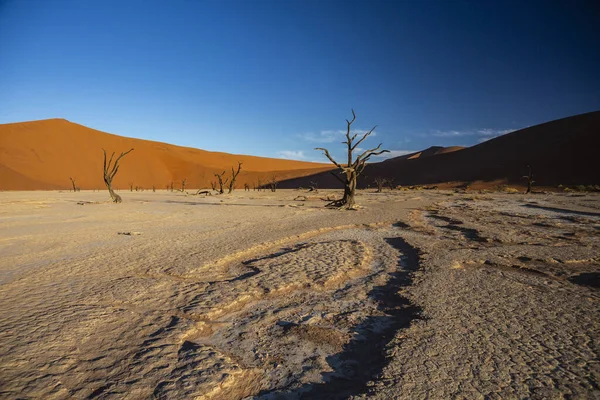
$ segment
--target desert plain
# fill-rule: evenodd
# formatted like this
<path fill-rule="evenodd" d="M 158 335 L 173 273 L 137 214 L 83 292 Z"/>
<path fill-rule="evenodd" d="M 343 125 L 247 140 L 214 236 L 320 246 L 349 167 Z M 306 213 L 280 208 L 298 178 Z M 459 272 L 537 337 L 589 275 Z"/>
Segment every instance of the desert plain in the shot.
<path fill-rule="evenodd" d="M 167 191 L 121 192 L 123 204 L 111 204 L 107 191 L 54 191 L 0 192 L 0 398 L 87 399 L 244 399 L 347 398 L 402 399 L 600 399 L 600 195 L 591 193 L 478 193 L 450 190 L 358 191 L 358 211 L 325 209 L 326 198 L 340 191 L 322 190 L 318 193 L 290 189 L 273 192 L 236 190 L 232 195 L 202 196 Z"/>

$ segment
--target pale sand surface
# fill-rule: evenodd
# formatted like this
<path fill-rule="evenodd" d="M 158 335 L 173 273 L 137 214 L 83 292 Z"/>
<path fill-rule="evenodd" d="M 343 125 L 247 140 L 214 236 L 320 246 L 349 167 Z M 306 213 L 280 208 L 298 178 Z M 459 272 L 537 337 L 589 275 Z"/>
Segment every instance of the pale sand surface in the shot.
<path fill-rule="evenodd" d="M 0 192 L 0 398 L 206 398 L 407 398 L 599 398 L 600 294 L 596 277 L 600 270 L 600 196 L 463 194 L 435 191 L 371 193 L 361 192 L 357 199 L 364 208 L 354 212 L 323 209 L 326 191 L 315 194 L 298 191 L 236 192 L 230 196 L 190 197 L 180 193 L 122 192 L 124 204 L 107 203 L 108 192 Z M 310 196 L 308 201 L 293 200 L 298 195 Z"/>

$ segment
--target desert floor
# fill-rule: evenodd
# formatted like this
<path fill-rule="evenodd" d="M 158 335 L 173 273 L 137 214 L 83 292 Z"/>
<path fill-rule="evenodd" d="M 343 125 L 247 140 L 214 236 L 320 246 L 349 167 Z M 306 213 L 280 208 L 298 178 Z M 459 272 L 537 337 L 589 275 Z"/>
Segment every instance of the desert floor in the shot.
<path fill-rule="evenodd" d="M 480 194 L 445 191 L 360 192 L 356 201 L 364 207 L 356 211 L 325 210 L 322 198 L 333 192 L 308 193 L 304 191 L 246 192 L 238 190 L 232 195 L 200 197 L 180 193 L 122 192 L 123 204 L 106 203 L 108 192 L 0 192 L 0 398 L 230 399 L 331 398 L 425 399 L 600 398 L 600 195 L 537 194 Z"/>

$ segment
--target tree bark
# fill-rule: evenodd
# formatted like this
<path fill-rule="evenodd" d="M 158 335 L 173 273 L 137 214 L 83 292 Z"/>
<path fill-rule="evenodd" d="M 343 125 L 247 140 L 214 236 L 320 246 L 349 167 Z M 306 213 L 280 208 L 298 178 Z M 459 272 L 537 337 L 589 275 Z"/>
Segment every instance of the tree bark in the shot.
<path fill-rule="evenodd" d="M 108 190 L 112 200 L 115 203 L 122 203 L 122 198 L 117 194 L 116 194 L 112 188 L 112 181 L 117 172 L 118 172 L 120 159 L 129 153 L 134 150 L 133 148 L 126 152 L 122 152 L 120 156 L 112 163 L 115 153 L 113 152 L 110 158 L 107 163 L 107 157 L 105 148 L 103 149 L 104 157 L 104 164 L 103 168 L 104 174 L 103 178 Z"/>
<path fill-rule="evenodd" d="M 112 188 L 112 185 L 109 183 L 107 183 L 107 187 L 112 200 L 115 203 L 121 203 L 122 201 L 122 197 L 121 199 L 120 195 L 116 194 Z"/>

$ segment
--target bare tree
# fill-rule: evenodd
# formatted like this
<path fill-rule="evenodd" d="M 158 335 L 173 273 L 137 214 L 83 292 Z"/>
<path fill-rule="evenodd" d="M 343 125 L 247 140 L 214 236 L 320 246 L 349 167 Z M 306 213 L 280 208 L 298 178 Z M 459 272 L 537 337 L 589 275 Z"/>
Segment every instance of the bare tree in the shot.
<path fill-rule="evenodd" d="M 175 182 L 171 181 L 169 187 L 170 191 L 173 192 L 174 190 L 174 183 Z"/>
<path fill-rule="evenodd" d="M 181 186 L 181 192 L 184 192 L 185 191 L 186 181 L 187 183 L 187 178 L 183 178 L 185 179 L 182 179 Z"/>
<path fill-rule="evenodd" d="M 72 184 L 73 192 L 76 192 L 77 190 L 76 183 L 75 185 L 75 180 L 71 177 L 68 178 L 71 180 Z"/>
<path fill-rule="evenodd" d="M 527 165 L 528 169 L 528 174 L 522 177 L 525 179 L 527 179 L 527 187 L 526 194 L 532 193 L 531 192 L 532 186 L 535 182 L 533 179 L 534 175 L 532 173 L 532 169 L 530 165 Z"/>
<path fill-rule="evenodd" d="M 396 179 L 392 178 L 388 178 L 387 180 L 388 188 L 389 186 L 390 190 L 394 190 L 395 189 L 394 184 L 394 180 Z"/>
<path fill-rule="evenodd" d="M 155 192 L 156 192 L 156 190 L 155 185 L 152 185 L 152 191 Z"/>
<path fill-rule="evenodd" d="M 215 173 L 214 175 L 217 179 L 218 180 L 219 188 L 218 190 L 220 194 L 223 194 L 224 193 L 224 189 L 223 188 L 227 183 L 229 179 L 230 178 L 225 178 L 227 179 L 223 180 L 223 177 L 226 171 L 224 171 L 220 174 Z"/>
<path fill-rule="evenodd" d="M 211 187 L 213 191 L 216 191 L 216 183 L 215 181 L 211 181 Z"/>
<path fill-rule="evenodd" d="M 271 192 L 276 192 L 277 187 L 279 182 L 277 180 L 275 175 L 273 175 L 271 179 L 268 183 L 269 189 L 270 187 Z"/>
<path fill-rule="evenodd" d="M 353 160 L 353 153 L 361 143 L 372 134 L 376 126 L 362 136 L 356 143 L 355 140 L 358 134 L 351 135 L 351 126 L 357 117 L 352 109 L 353 117 L 351 121 L 346 120 L 347 124 L 346 140 L 342 143 L 347 145 L 347 163 L 345 166 L 339 163 L 332 158 L 327 149 L 323 148 L 316 148 L 316 150 L 320 150 L 324 152 L 325 156 L 336 166 L 340 169 L 344 176 L 344 180 L 335 174 L 333 174 L 344 186 L 344 195 L 342 199 L 333 201 L 326 206 L 345 207 L 349 209 L 354 208 L 355 200 L 355 194 L 358 176 L 362 173 L 369 158 L 390 151 L 386 150 L 380 150 L 381 143 L 375 148 L 365 150 Z"/>
<path fill-rule="evenodd" d="M 236 172 L 232 166 L 232 170 L 231 168 L 232 174 L 231 179 L 229 183 L 228 191 L 229 195 L 233 191 L 235 182 L 239 174 L 241 169 L 242 163 L 238 161 L 238 167 Z"/>
<path fill-rule="evenodd" d="M 312 191 L 316 193 L 318 193 L 318 182 L 316 181 L 310 181 L 309 184 L 309 192 Z"/>
<path fill-rule="evenodd" d="M 129 182 L 130 191 L 132 192 L 133 190 L 133 182 Z"/>
<path fill-rule="evenodd" d="M 261 191 L 262 187 L 262 182 L 260 178 L 257 178 L 256 190 Z"/>
<path fill-rule="evenodd" d="M 374 179 L 374 183 L 376 184 L 377 188 L 377 193 L 380 193 L 387 182 L 387 179 L 382 177 L 379 177 L 379 176 Z"/>
<path fill-rule="evenodd" d="M 120 159 L 135 149 L 132 148 L 126 152 L 122 152 L 116 159 L 113 164 L 113 160 L 115 153 L 113 152 L 107 164 L 107 159 L 106 150 L 102 148 L 104 155 L 104 181 L 107 187 L 112 200 L 116 203 L 122 203 L 122 198 L 117 194 L 116 194 L 112 188 L 112 182 L 119 168 L 119 163 Z"/>
<path fill-rule="evenodd" d="M 250 191 L 250 187 L 248 183 L 244 183 L 244 190 L 246 191 Z"/>

